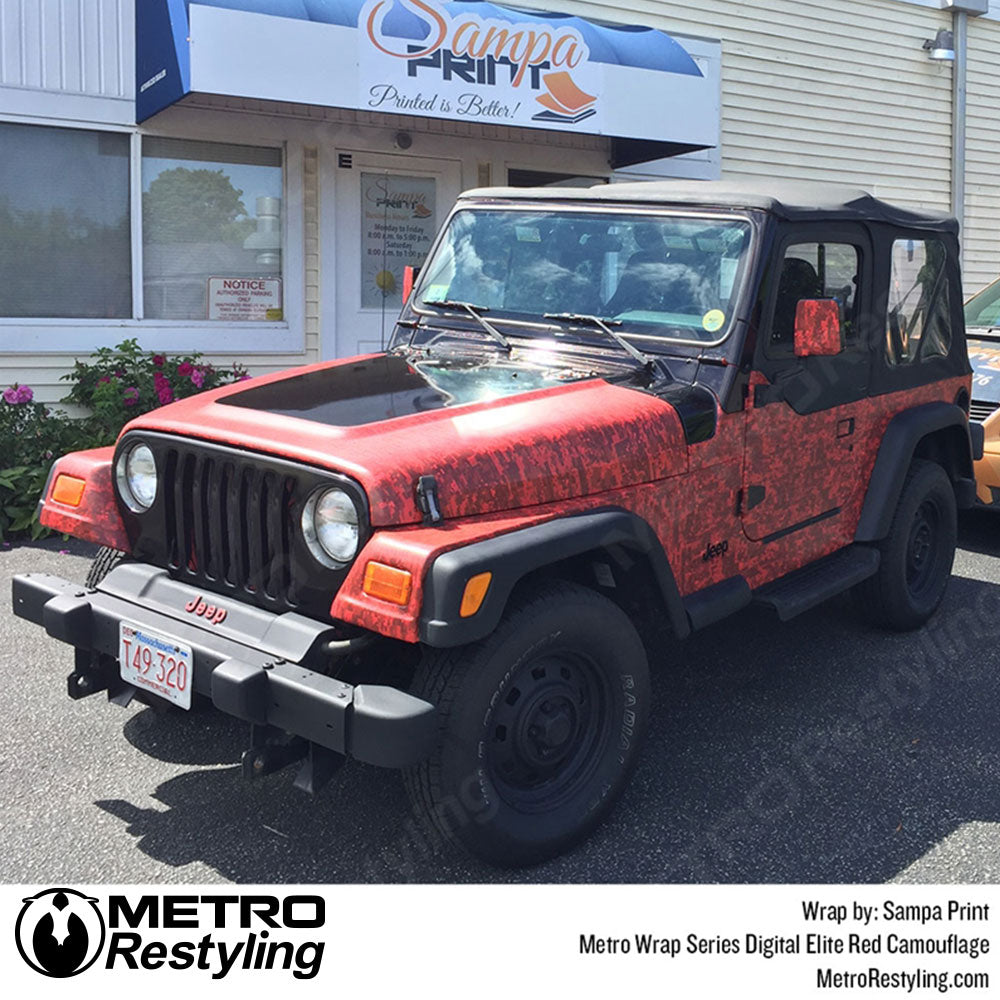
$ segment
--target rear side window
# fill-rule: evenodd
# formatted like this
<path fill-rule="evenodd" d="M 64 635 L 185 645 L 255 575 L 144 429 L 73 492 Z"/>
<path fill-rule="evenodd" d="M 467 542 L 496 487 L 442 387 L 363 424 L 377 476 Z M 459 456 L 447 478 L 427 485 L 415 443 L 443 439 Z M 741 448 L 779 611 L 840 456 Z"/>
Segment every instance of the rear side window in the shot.
<path fill-rule="evenodd" d="M 886 352 L 888 363 L 894 367 L 948 356 L 951 343 L 950 302 L 946 246 L 939 240 L 911 240 L 895 240 L 892 249 L 891 269 L 886 328 Z"/>
<path fill-rule="evenodd" d="M 846 342 L 850 342 L 856 333 L 855 312 L 857 303 L 860 262 L 860 252 L 854 245 L 843 243 L 795 243 L 787 248 L 783 259 L 768 353 L 775 354 L 793 350 L 794 327 L 797 303 L 802 299 L 835 299 L 840 306 L 842 330 Z"/>

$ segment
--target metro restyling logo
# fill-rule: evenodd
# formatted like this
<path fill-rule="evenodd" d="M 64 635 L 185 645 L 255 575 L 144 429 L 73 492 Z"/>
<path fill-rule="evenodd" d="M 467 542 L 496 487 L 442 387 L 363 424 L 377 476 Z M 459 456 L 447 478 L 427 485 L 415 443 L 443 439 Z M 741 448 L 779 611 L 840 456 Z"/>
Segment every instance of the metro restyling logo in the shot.
<path fill-rule="evenodd" d="M 402 6 L 427 26 L 427 36 L 418 44 L 408 44 L 383 32 L 384 22 L 394 6 L 396 0 L 370 0 L 358 19 L 372 45 L 384 55 L 408 61 L 408 76 L 416 76 L 419 68 L 436 70 L 445 81 L 456 78 L 470 84 L 492 86 L 497 83 L 498 67 L 506 67 L 507 84 L 516 88 L 526 83 L 530 90 L 545 90 L 534 98 L 544 109 L 532 117 L 536 120 L 574 123 L 594 114 L 597 97 L 582 90 L 573 80 L 571 72 L 589 59 L 590 49 L 576 28 L 540 22 L 508 22 L 464 12 L 452 17 L 435 0 L 402 0 Z"/>
<path fill-rule="evenodd" d="M 290 895 L 283 898 L 269 895 L 113 895 L 107 898 L 106 922 L 95 900 L 71 889 L 49 889 L 25 900 L 14 929 L 18 948 L 26 963 L 43 975 L 58 977 L 74 976 L 92 966 L 103 951 L 105 970 L 192 970 L 210 973 L 212 979 L 223 979 L 235 970 L 259 971 L 286 970 L 299 979 L 312 979 L 319 973 L 325 942 L 302 939 L 325 924 L 325 899 L 314 895 Z"/>
<path fill-rule="evenodd" d="M 25 962 L 38 973 L 55 978 L 66 978 L 81 973 L 94 963 L 103 948 L 105 937 L 105 925 L 95 900 L 69 888 L 51 888 L 26 899 L 15 924 L 15 936 L 18 949 Z"/>

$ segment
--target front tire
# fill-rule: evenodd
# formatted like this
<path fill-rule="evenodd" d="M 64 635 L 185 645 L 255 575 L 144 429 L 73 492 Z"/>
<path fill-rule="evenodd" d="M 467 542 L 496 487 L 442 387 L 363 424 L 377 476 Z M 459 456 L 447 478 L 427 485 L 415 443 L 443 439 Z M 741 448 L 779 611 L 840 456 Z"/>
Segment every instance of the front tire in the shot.
<path fill-rule="evenodd" d="M 906 477 L 888 535 L 880 545 L 881 563 L 877 573 L 854 589 L 855 602 L 866 618 L 880 626 L 900 631 L 912 630 L 920 627 L 933 615 L 942 601 L 951 572 L 957 540 L 957 510 L 953 486 L 944 469 L 935 462 L 914 460 Z"/>
<path fill-rule="evenodd" d="M 578 584 L 557 581 L 515 597 L 495 632 L 480 642 L 453 650 L 428 650 L 414 683 L 415 692 L 438 706 L 440 738 L 430 758 L 406 772 L 406 784 L 413 803 L 444 837 L 492 864 L 511 867 L 533 864 L 560 853 L 588 835 L 606 817 L 630 778 L 647 724 L 650 696 L 645 648 L 628 616 L 614 602 Z"/>
<path fill-rule="evenodd" d="M 93 589 L 120 563 L 128 558 L 127 553 L 108 547 L 102 547 L 93 559 L 85 581 L 87 587 Z"/>

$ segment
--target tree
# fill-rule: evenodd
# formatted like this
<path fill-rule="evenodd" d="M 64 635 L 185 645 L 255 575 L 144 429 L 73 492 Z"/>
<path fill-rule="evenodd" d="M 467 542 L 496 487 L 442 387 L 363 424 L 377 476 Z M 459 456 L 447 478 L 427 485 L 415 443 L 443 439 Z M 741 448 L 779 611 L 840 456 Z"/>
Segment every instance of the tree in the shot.
<path fill-rule="evenodd" d="M 161 172 L 143 195 L 143 222 L 146 239 L 160 243 L 241 242 L 256 228 L 242 200 L 243 191 L 235 188 L 223 170 L 193 169 L 178 167 Z"/>

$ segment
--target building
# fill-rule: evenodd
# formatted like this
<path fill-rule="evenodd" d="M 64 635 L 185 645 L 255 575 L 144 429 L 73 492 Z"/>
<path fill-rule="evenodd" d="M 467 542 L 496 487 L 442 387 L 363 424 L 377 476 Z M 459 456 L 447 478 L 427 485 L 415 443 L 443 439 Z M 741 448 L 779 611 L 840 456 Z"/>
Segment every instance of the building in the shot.
<path fill-rule="evenodd" d="M 484 184 L 595 183 L 639 176 L 801 178 L 860 185 L 898 202 L 962 214 L 967 292 L 974 292 L 1000 272 L 1000 181 L 993 165 L 1000 152 L 1000 0 L 657 0 L 608 5 L 587 0 L 538 0 L 546 14 L 484 3 L 417 0 L 0 0 L 0 384 L 27 383 L 44 402 L 61 398 L 73 359 L 133 336 L 150 350 L 203 353 L 217 364 L 239 359 L 255 373 L 379 348 L 399 306 L 402 265 L 418 262 L 459 190 Z"/>

